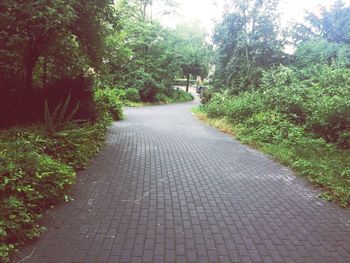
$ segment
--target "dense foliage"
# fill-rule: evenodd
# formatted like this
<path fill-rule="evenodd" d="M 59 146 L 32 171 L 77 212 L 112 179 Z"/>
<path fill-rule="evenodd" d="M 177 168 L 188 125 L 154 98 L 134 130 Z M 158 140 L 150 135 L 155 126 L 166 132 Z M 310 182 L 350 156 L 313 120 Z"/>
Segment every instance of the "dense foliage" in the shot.
<path fill-rule="evenodd" d="M 191 75 L 195 77 L 198 75 L 204 77 L 208 74 L 209 60 L 210 53 L 209 48 L 205 41 L 205 35 L 199 25 L 183 25 L 179 26 L 175 29 L 166 28 L 156 21 L 152 20 L 145 15 L 144 9 L 150 8 L 148 1 L 136 3 L 138 1 L 119 1 L 118 5 L 124 15 L 122 19 L 123 28 L 121 32 L 117 34 L 109 36 L 108 41 L 108 46 L 112 49 L 117 43 L 118 47 L 113 54 L 117 60 L 111 61 L 105 65 L 105 73 L 108 77 L 107 78 L 112 85 L 128 89 L 133 88 L 138 90 L 141 101 L 146 102 L 160 102 L 158 98 L 164 98 L 174 83 L 175 79 L 183 75 L 189 79 Z M 122 45 L 120 40 L 124 41 Z"/>
<path fill-rule="evenodd" d="M 14 128 L 0 132 L 0 197 L 2 201 L 0 205 L 0 258 L 1 262 L 7 262 L 9 253 L 25 241 L 38 236 L 43 230 L 36 221 L 48 207 L 64 200 L 68 201 L 69 187 L 76 179 L 76 170 L 85 168 L 90 160 L 103 144 L 106 131 L 111 119 L 107 114 L 96 123 L 81 125 L 71 124 L 53 135 L 48 135 L 44 126 L 35 126 L 27 128 Z"/>
<path fill-rule="evenodd" d="M 259 86 L 262 70 L 270 68 L 282 62 L 283 52 L 283 44 L 278 35 L 280 30 L 277 25 L 278 18 L 276 14 L 277 0 L 271 0 L 267 1 L 234 1 L 235 12 L 225 14 L 222 22 L 217 25 L 213 37 L 213 41 L 216 46 L 214 63 L 216 69 L 213 78 L 214 87 L 220 88 L 224 87 L 228 89 L 232 94 L 236 94 L 243 90 L 255 89 Z"/>
<path fill-rule="evenodd" d="M 295 26 L 292 37 L 296 43 L 294 55 L 281 55 L 280 37 L 273 33 L 279 31 L 274 22 L 278 16 L 274 13 L 277 1 L 266 1 L 265 4 L 275 7 L 268 10 L 261 8 L 258 12 L 248 11 L 262 5 L 261 1 L 239 1 L 234 13 L 229 13 L 217 27 L 214 39 L 217 45 L 216 52 L 216 68 L 213 81 L 214 89 L 205 91 L 202 95 L 202 104 L 201 109 L 209 118 L 216 119 L 215 123 L 228 125 L 238 138 L 263 150 L 292 167 L 326 189 L 325 197 L 339 201 L 346 206 L 350 203 L 350 77 L 350 48 L 348 39 L 350 34 L 350 9 L 339 1 L 329 10 L 323 8 L 321 17 L 311 14 L 307 15 L 305 24 L 299 24 Z M 245 29 L 245 23 L 250 16 L 251 21 L 263 19 L 263 27 Z M 258 33 L 258 37 L 250 37 L 254 32 Z"/>
<path fill-rule="evenodd" d="M 183 26 L 176 30 L 166 28 L 149 15 L 153 1 L 70 0 L 46 1 L 12 1 L 6 0 L 0 2 L 0 115 L 0 127 L 43 121 L 46 101 L 52 111 L 71 94 L 71 110 L 79 103 L 80 105 L 73 119 L 96 121 L 97 111 L 93 95 L 97 79 L 105 84 L 101 87 L 115 87 L 125 89 L 131 101 L 139 100 L 155 103 L 159 97 L 165 97 L 165 91 L 171 87 L 175 79 L 182 76 L 197 75 L 206 76 L 208 72 L 208 46 L 204 40 L 205 36 L 199 27 Z M 164 12 L 169 12 L 175 8 L 167 1 L 160 1 L 164 6 Z M 129 89 L 136 89 L 139 94 L 131 94 Z"/>
<path fill-rule="evenodd" d="M 99 69 L 103 61 L 104 49 L 104 39 L 109 30 L 117 30 L 118 14 L 111 6 L 112 1 L 87 1 L 64 1 L 60 0 L 48 2 L 38 1 L 15 1 L 1 1 L 0 6 L 1 13 L 0 20 L 0 84 L 1 88 L 0 95 L 1 126 L 26 123 L 41 120 L 43 116 L 45 100 L 48 100 L 51 107 L 55 107 L 71 92 L 73 101 L 80 101 L 81 106 L 76 118 L 83 117 L 90 120 L 96 118 L 92 93 L 93 82 L 88 75 L 88 69 L 92 67 Z"/>
<path fill-rule="evenodd" d="M 163 7 L 162 13 L 171 14 L 177 7 L 170 1 L 157 0 L 153 1 L 71 0 L 40 1 L 5 0 L 0 2 L 0 129 L 0 181 L 0 262 L 9 261 L 9 253 L 25 241 L 39 235 L 42 230 L 37 224 L 37 220 L 48 207 L 66 198 L 69 192 L 69 186 L 76 180 L 76 170 L 84 169 L 103 143 L 107 127 L 110 123 L 124 118 L 122 107 L 126 105 L 140 105 L 144 102 L 154 102 L 165 103 L 189 101 L 193 99 L 192 95 L 172 87 L 176 78 L 200 75 L 204 78 L 208 73 L 209 49 L 204 39 L 205 35 L 198 26 L 182 26 L 176 29 L 170 29 L 163 26 L 150 14 L 155 3 Z"/>

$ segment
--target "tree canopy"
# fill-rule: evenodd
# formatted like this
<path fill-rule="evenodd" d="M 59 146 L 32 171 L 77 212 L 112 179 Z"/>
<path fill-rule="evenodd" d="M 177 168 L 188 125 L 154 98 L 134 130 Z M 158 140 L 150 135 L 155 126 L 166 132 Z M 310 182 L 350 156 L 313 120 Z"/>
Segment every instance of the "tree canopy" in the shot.
<path fill-rule="evenodd" d="M 276 9 L 278 1 L 274 0 L 266 1 L 251 0 L 249 1 L 236 1 L 234 11 L 230 13 L 226 13 L 222 22 L 216 25 L 213 40 L 216 47 L 214 82 L 216 86 L 221 86 L 230 87 L 234 94 L 240 90 L 255 88 L 259 85 L 259 80 L 263 69 L 272 67 L 280 63 L 283 56 L 283 43 L 279 37 L 278 18 Z"/>
<path fill-rule="evenodd" d="M 165 0 L 152 1 L 120 0 L 116 1 L 108 0 L 76 0 L 38 1 L 5 0 L 0 2 L 0 72 L 1 96 L 4 100 L 2 112 L 9 116 L 4 119 L 20 122 L 26 120 L 31 121 L 36 119 L 40 111 L 38 104 L 43 107 L 42 100 L 64 93 L 66 97 L 69 88 L 64 85 L 69 79 L 79 81 L 83 79 L 85 87 L 76 88 L 72 98 L 78 100 L 85 96 L 91 96 L 94 83 L 121 88 L 136 88 L 144 101 L 153 101 L 167 92 L 177 77 L 193 75 L 207 76 L 208 72 L 209 55 L 204 33 L 200 33 L 200 29 L 183 26 L 181 30 L 164 27 L 157 18 L 176 12 L 176 2 Z M 37 108 L 31 114 L 29 109 Z M 51 103 L 58 104 L 58 100 Z"/>

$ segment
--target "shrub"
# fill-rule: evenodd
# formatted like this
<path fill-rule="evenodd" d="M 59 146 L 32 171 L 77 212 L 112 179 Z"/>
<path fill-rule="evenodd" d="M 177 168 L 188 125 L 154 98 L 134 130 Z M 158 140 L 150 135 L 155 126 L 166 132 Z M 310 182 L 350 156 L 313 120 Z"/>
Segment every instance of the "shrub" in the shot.
<path fill-rule="evenodd" d="M 259 93 L 255 92 L 249 93 L 251 92 L 246 92 L 239 95 L 241 96 L 234 97 L 230 100 L 227 100 L 227 104 L 225 107 L 225 115 L 229 118 L 234 122 L 241 122 L 247 119 L 252 116 L 252 115 L 261 111 L 264 109 L 264 100 L 263 98 Z"/>
<path fill-rule="evenodd" d="M 10 251 L 26 240 L 38 236 L 42 229 L 36 224 L 36 220 L 40 217 L 42 211 L 50 205 L 55 204 L 63 198 L 68 186 L 72 184 L 75 180 L 75 173 L 72 168 L 53 159 L 47 155 L 40 154 L 27 139 L 19 138 L 13 141 L 5 142 L 0 144 L 0 197 L 2 201 L 0 205 L 1 216 L 0 223 L 0 258 L 5 261 Z M 41 137 L 33 135 L 30 139 L 37 140 L 41 140 Z"/>
<path fill-rule="evenodd" d="M 350 129 L 350 96 L 346 97 L 337 95 L 333 96 L 318 96 L 317 105 L 310 105 L 312 110 L 314 110 L 313 114 L 308 117 L 306 124 L 308 129 L 319 136 L 325 138 L 329 142 L 336 143 L 343 147 L 349 147 L 350 145 L 349 137 L 345 135 Z M 316 97 L 315 100 L 313 103 L 316 103 Z"/>
<path fill-rule="evenodd" d="M 87 124 L 62 131 L 57 133 L 52 139 L 50 137 L 46 142 L 46 144 L 41 146 L 42 149 L 44 149 L 44 153 L 49 155 L 63 163 L 67 164 L 77 170 L 83 169 L 87 168 L 87 166 L 92 157 L 96 154 L 104 142 L 105 134 L 108 122 L 104 123 L 101 121 L 93 125 Z"/>
<path fill-rule="evenodd" d="M 74 78 L 62 78 L 51 84 L 43 91 L 43 100 L 40 105 L 40 114 L 42 114 L 42 106 L 46 100 L 50 107 L 50 111 L 53 111 L 63 100 L 64 102 L 69 95 L 70 97 L 70 104 L 68 108 L 67 107 L 67 112 L 72 112 L 78 103 L 80 104 L 79 108 L 73 118 L 74 119 L 82 120 L 81 119 L 94 121 L 98 117 L 97 114 L 94 100 L 93 87 L 93 79 L 89 77 L 83 76 L 78 76 Z M 25 108 L 30 108 L 29 106 Z"/>
<path fill-rule="evenodd" d="M 162 93 L 164 92 L 160 92 L 165 88 L 160 83 L 152 79 L 148 79 L 150 80 L 145 81 L 143 85 L 140 89 L 140 96 L 142 101 L 147 102 L 152 102 L 159 101 L 159 98 L 155 98 L 158 93 Z"/>
<path fill-rule="evenodd" d="M 125 90 L 125 99 L 129 101 L 136 102 L 140 102 L 141 98 L 140 99 L 140 95 L 137 89 L 133 88 L 129 88 Z"/>
<path fill-rule="evenodd" d="M 123 119 L 122 102 L 121 97 L 123 93 L 119 90 L 115 88 L 106 88 L 102 89 L 97 89 L 95 92 L 95 101 L 99 110 L 99 114 L 101 115 L 105 113 L 108 113 L 113 119 L 114 120 L 119 120 Z"/>
<path fill-rule="evenodd" d="M 24 90 L 18 91 L 19 83 L 10 83 L 1 79 L 0 75 L 0 110 L 1 114 L 0 121 L 0 128 L 8 127 L 20 123 L 21 125 L 44 121 L 43 111 L 46 100 L 49 107 L 50 112 L 53 112 L 55 108 L 71 94 L 70 104 L 66 112 L 72 112 L 79 101 L 80 106 L 73 119 L 96 121 L 97 115 L 95 104 L 93 100 L 92 79 L 87 77 L 79 76 L 72 78 L 66 77 L 55 81 L 51 83 L 45 88 L 41 88 L 37 87 L 32 90 Z"/>
<path fill-rule="evenodd" d="M 223 116 L 224 112 L 225 100 L 228 99 L 230 99 L 221 94 L 216 94 L 211 98 L 210 103 L 208 103 L 201 105 L 201 109 L 202 109 L 207 113 L 209 117 L 214 118 L 218 117 Z"/>
<path fill-rule="evenodd" d="M 238 96 L 233 97 L 228 95 L 227 93 L 222 94 L 218 93 L 213 96 L 209 103 L 203 105 L 203 107 L 207 113 L 209 117 L 215 117 L 226 116 L 234 122 L 238 123 L 239 122 L 245 120 L 251 116 L 255 113 L 259 112 L 264 106 L 264 102 L 261 96 L 257 93 L 252 93 L 246 92 Z"/>
<path fill-rule="evenodd" d="M 261 96 L 265 98 L 267 107 L 284 113 L 288 119 L 300 125 L 305 126 L 305 129 L 312 132 L 316 135 L 325 139 L 329 142 L 335 143 L 342 147 L 349 147 L 349 142 L 347 133 L 350 128 L 350 69 L 325 66 L 320 66 L 309 70 L 293 71 L 287 68 L 280 68 L 276 70 L 265 73 L 263 80 Z"/>
<path fill-rule="evenodd" d="M 173 93 L 176 95 L 173 95 L 173 100 L 174 98 L 175 102 L 185 102 L 192 101 L 194 99 L 193 95 L 182 90 L 177 90 Z"/>
<path fill-rule="evenodd" d="M 205 89 L 200 95 L 200 102 L 203 104 L 208 104 L 214 95 L 215 94 L 214 90 L 213 90 L 209 88 L 210 89 Z"/>
<path fill-rule="evenodd" d="M 191 95 L 193 94 L 188 93 L 181 89 L 179 89 L 169 88 L 165 90 L 165 94 L 168 98 L 166 102 L 168 103 L 181 102 L 186 102 L 191 101 L 195 98 Z"/>
<path fill-rule="evenodd" d="M 96 123 L 87 123 L 83 124 L 67 123 L 63 130 L 52 134 L 47 134 L 44 127 L 40 125 L 26 128 L 15 128 L 0 132 L 0 197 L 2 201 L 0 205 L 0 262 L 7 262 L 9 253 L 25 241 L 39 235 L 43 230 L 35 223 L 47 207 L 65 199 L 68 193 L 68 188 L 75 180 L 75 170 L 82 169 L 86 167 L 91 159 L 98 151 L 104 142 L 106 130 L 112 120 L 108 114 L 103 114 Z"/>
<path fill-rule="evenodd" d="M 241 124 L 239 126 L 241 136 L 245 138 L 245 140 L 252 141 L 259 143 L 276 143 L 280 142 L 284 140 L 298 140 L 302 137 L 306 135 L 303 128 L 289 122 L 285 116 L 285 115 L 280 113 L 276 111 L 263 111 L 253 115 L 246 120 Z"/>
<path fill-rule="evenodd" d="M 310 68 L 299 70 L 285 67 L 281 67 L 264 73 L 260 90 L 242 93 L 233 97 L 226 93 L 216 94 L 200 108 L 210 117 L 216 118 L 216 124 L 222 121 L 232 128 L 237 138 L 244 142 L 255 146 L 273 156 L 324 188 L 328 199 L 337 200 L 344 206 L 350 204 L 350 151 L 342 148 L 350 148 L 350 69 L 322 65 Z"/>
<path fill-rule="evenodd" d="M 154 101 L 161 103 L 170 103 L 171 101 L 171 99 L 169 97 L 162 93 L 157 93 L 154 98 Z"/>

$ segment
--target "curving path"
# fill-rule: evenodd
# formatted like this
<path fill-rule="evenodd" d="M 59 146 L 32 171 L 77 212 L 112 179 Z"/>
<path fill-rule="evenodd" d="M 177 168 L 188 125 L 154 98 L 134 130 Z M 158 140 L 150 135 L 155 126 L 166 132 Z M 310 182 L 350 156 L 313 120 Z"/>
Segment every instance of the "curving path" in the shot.
<path fill-rule="evenodd" d="M 107 145 L 95 159 L 88 170 L 80 174 L 78 183 L 74 188 L 74 201 L 54 208 L 44 216 L 44 223 L 49 229 L 39 240 L 25 247 L 22 252 L 23 257 L 33 252 L 27 262 L 39 263 L 70 262 L 132 262 L 316 262 L 350 262 L 350 211 L 319 199 L 315 190 L 301 178 L 297 178 L 287 169 L 277 164 L 266 156 L 199 122 L 190 112 L 195 103 L 126 109 L 128 119 L 114 124 L 110 130 Z"/>

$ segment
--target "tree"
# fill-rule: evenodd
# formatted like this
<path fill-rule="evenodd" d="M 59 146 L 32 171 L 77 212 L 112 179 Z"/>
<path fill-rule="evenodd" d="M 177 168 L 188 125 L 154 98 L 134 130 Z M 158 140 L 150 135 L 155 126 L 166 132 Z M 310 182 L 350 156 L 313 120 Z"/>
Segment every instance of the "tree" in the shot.
<path fill-rule="evenodd" d="M 200 27 L 198 23 L 194 23 L 190 24 L 181 24 L 177 26 L 176 31 L 178 38 L 176 45 L 177 52 L 181 58 L 181 68 L 183 75 L 187 78 L 186 85 L 186 91 L 188 93 L 190 76 L 200 76 L 203 78 L 207 76 L 209 72 L 209 68 L 211 52 L 210 53 L 211 47 L 205 41 L 206 34 L 204 30 Z"/>
<path fill-rule="evenodd" d="M 166 15 L 170 15 L 176 13 L 177 8 L 179 4 L 174 0 L 118 0 L 117 3 L 118 6 L 125 11 L 125 12 L 130 18 L 139 22 L 157 22 L 162 16 Z"/>
<path fill-rule="evenodd" d="M 306 23 L 298 23 L 294 26 L 292 36 L 295 44 L 312 39 L 320 39 L 322 38 L 328 41 L 343 44 L 350 44 L 350 7 L 346 7 L 343 1 L 336 1 L 333 5 L 328 11 L 325 7 L 322 7 L 320 16 L 308 11 L 305 18 Z"/>
<path fill-rule="evenodd" d="M 47 1 L 35 0 L 31 1 L 13 0 L 5 0 L 0 2 L 0 81 L 2 102 L 13 101 L 6 109 L 7 115 L 15 114 L 13 118 L 19 120 L 30 111 L 24 107 L 24 102 L 29 93 L 46 88 L 47 84 L 66 77 L 74 78 L 83 74 L 88 68 L 93 67 L 97 70 L 102 64 L 104 53 L 106 36 L 113 30 L 117 30 L 118 14 L 112 6 L 113 0 L 65 0 Z M 26 101 L 26 107 L 32 107 L 36 105 L 30 105 L 30 101 Z"/>
<path fill-rule="evenodd" d="M 213 83 L 216 88 L 225 87 L 230 89 L 233 94 L 249 89 L 254 89 L 258 88 L 260 80 L 262 74 L 262 70 L 270 68 L 281 63 L 283 55 L 283 43 L 279 38 L 279 30 L 277 25 L 278 19 L 277 9 L 278 1 L 274 0 L 263 1 L 257 0 L 252 0 L 248 1 L 236 1 L 234 11 L 225 15 L 222 22 L 216 25 L 213 40 L 215 48 L 215 70 Z"/>
<path fill-rule="evenodd" d="M 32 86 L 33 71 L 36 63 L 40 57 L 45 53 L 51 44 L 61 37 L 66 34 L 67 28 L 74 18 L 74 11 L 69 2 L 60 0 L 52 2 L 51 6 L 44 4 L 40 1 L 3 1 L 0 5 L 3 14 L 1 24 L 1 29 L 0 42 L 4 44 L 1 45 L 1 57 L 5 57 L 5 60 L 10 60 L 13 66 L 0 65 L 1 69 L 3 70 L 14 70 L 19 76 L 23 76 L 22 87 L 30 90 Z M 9 71 L 6 74 L 11 74 Z"/>
<path fill-rule="evenodd" d="M 328 41 L 324 39 L 311 39 L 313 40 L 304 41 L 300 43 L 296 49 L 294 56 L 295 60 L 294 66 L 298 68 L 306 68 L 315 67 L 315 65 L 326 65 L 330 66 L 333 65 L 343 67 L 349 67 L 350 63 L 350 47 L 349 45 L 333 42 Z"/>
<path fill-rule="evenodd" d="M 176 77 L 186 70 L 193 74 L 205 75 L 208 67 L 204 61 L 205 55 L 204 35 L 195 29 L 191 31 L 185 30 L 173 30 L 163 26 L 151 17 L 154 1 L 138 1 L 121 1 L 117 2 L 118 9 L 124 14 L 122 20 L 123 28 L 122 33 L 118 33 L 108 38 L 108 49 L 111 55 L 105 60 L 105 66 L 109 71 L 108 75 L 112 78 L 114 83 L 120 87 L 129 88 L 138 88 L 142 101 L 154 101 L 158 97 L 170 91 Z M 164 0 L 160 0 L 156 3 L 164 3 L 164 9 L 158 9 L 159 13 L 166 13 L 174 7 L 173 1 Z"/>

